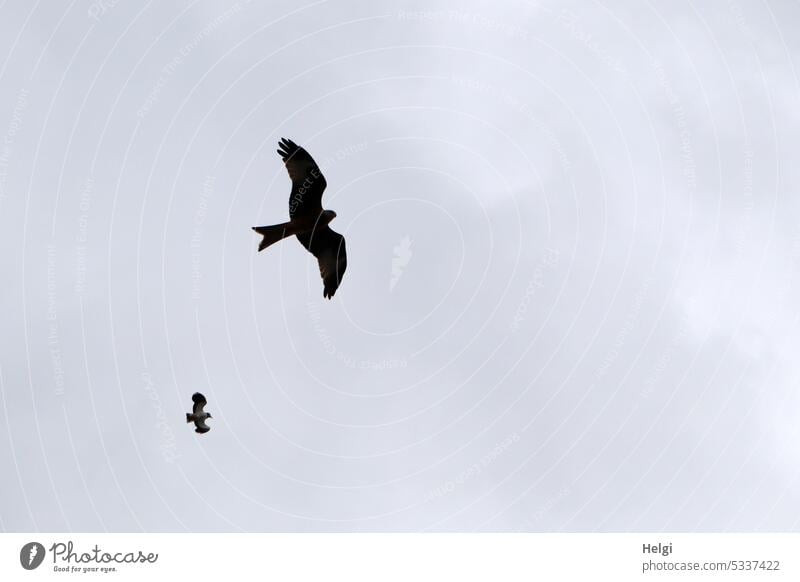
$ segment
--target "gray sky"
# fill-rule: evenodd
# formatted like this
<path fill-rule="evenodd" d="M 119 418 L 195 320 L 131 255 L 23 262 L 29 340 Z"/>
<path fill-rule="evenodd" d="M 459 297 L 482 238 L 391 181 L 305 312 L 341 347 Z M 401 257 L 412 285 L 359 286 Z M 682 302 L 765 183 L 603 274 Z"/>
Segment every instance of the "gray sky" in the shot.
<path fill-rule="evenodd" d="M 798 387 L 800 215 L 797 192 L 799 6 L 788 2 L 671 3 L 407 2 L 387 4 L 341 1 L 251 3 L 87 1 L 55 6 L 10 0 L 0 8 L 0 235 L 2 273 L 0 355 L 0 529 L 11 531 L 628 531 L 796 531 L 800 522 Z M 347 236 L 349 267 L 335 299 L 324 301 L 316 261 L 293 239 L 258 254 L 252 225 L 280 222 L 286 218 L 289 181 L 275 149 L 282 135 L 308 148 L 328 178 L 324 205 L 339 213 L 331 227 Z M 196 389 L 208 396 L 212 431 L 200 437 L 183 421 Z"/>

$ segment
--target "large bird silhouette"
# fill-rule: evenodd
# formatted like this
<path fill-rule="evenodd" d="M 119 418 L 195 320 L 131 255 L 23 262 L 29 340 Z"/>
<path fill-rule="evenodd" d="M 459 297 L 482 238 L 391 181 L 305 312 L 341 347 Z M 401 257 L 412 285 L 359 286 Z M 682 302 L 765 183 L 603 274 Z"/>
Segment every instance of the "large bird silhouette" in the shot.
<path fill-rule="evenodd" d="M 196 427 L 195 432 L 202 434 L 208 432 L 211 428 L 204 422 L 208 419 L 212 418 L 211 414 L 202 410 L 207 403 L 207 401 L 203 394 L 198 392 L 193 394 L 192 398 L 193 404 L 193 409 L 192 413 L 186 413 L 186 422 L 189 423 L 194 422 Z"/>
<path fill-rule="evenodd" d="M 284 238 L 294 235 L 307 250 L 317 258 L 324 287 L 323 295 L 328 299 L 332 298 L 339 286 L 347 266 L 345 238 L 330 228 L 329 223 L 337 216 L 333 210 L 323 210 L 321 198 L 327 184 L 318 166 L 307 151 L 290 140 L 282 137 L 277 151 L 282 158 L 292 181 L 292 186 L 289 202 L 289 222 L 274 225 L 253 227 L 263 238 L 258 247 L 259 252 Z"/>

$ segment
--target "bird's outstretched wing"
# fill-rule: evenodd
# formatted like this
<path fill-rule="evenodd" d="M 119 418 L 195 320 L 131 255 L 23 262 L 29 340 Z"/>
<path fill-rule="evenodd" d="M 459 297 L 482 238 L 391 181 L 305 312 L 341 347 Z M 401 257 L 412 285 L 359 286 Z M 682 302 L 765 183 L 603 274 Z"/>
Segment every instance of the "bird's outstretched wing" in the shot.
<path fill-rule="evenodd" d="M 323 296 L 329 299 L 334 295 L 341 282 L 347 266 L 345 238 L 326 225 L 311 232 L 296 235 L 303 246 L 317 258 L 324 287 Z"/>
<path fill-rule="evenodd" d="M 195 432 L 201 434 L 206 433 L 210 430 L 209 426 L 205 424 L 205 421 L 201 420 L 196 420 L 195 423 L 196 427 Z"/>
<path fill-rule="evenodd" d="M 316 163 L 306 150 L 288 139 L 282 137 L 277 151 L 283 160 L 292 181 L 292 188 L 289 203 L 289 209 L 290 219 L 299 216 L 306 216 L 311 217 L 315 220 L 322 211 L 321 197 L 327 185 L 325 179 Z"/>
<path fill-rule="evenodd" d="M 194 403 L 193 408 L 193 414 L 198 415 L 203 413 L 203 407 L 207 404 L 207 400 L 202 394 L 198 392 L 193 394 L 192 399 Z"/>

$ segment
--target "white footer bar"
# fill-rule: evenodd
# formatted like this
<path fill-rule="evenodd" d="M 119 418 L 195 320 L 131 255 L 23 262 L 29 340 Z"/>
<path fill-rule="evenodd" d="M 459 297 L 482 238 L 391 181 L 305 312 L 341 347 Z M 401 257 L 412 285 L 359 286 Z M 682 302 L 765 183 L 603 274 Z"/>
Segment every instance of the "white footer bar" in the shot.
<path fill-rule="evenodd" d="M 0 534 L 0 580 L 142 580 L 146 577 L 203 580 L 347 581 L 460 582 L 480 581 L 637 580 L 765 580 L 769 581 L 800 580 L 800 534 L 357 534 Z"/>

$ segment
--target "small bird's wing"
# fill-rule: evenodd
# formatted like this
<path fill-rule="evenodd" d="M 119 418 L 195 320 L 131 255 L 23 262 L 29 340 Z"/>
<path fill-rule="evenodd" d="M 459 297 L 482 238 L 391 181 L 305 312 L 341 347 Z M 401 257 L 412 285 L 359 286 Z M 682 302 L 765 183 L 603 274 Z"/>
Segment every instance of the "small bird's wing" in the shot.
<path fill-rule="evenodd" d="M 288 139 L 282 137 L 277 151 L 283 160 L 292 181 L 292 188 L 289 203 L 289 209 L 290 219 L 299 216 L 306 216 L 311 217 L 315 220 L 322 211 L 321 199 L 327 183 L 317 164 L 306 150 Z"/>
<path fill-rule="evenodd" d="M 193 415 L 199 415 L 203 413 L 203 408 L 207 403 L 206 398 L 202 394 L 198 392 L 193 394 L 192 399 L 194 403 L 193 408 Z"/>
<path fill-rule="evenodd" d="M 196 427 L 195 432 L 202 434 L 208 432 L 211 428 L 207 425 L 206 425 L 204 420 L 196 420 L 195 423 Z"/>
<path fill-rule="evenodd" d="M 341 282 L 347 266 L 345 238 L 325 225 L 310 232 L 300 234 L 296 236 L 303 246 L 317 258 L 324 287 L 323 296 L 329 299 L 334 295 Z"/>

